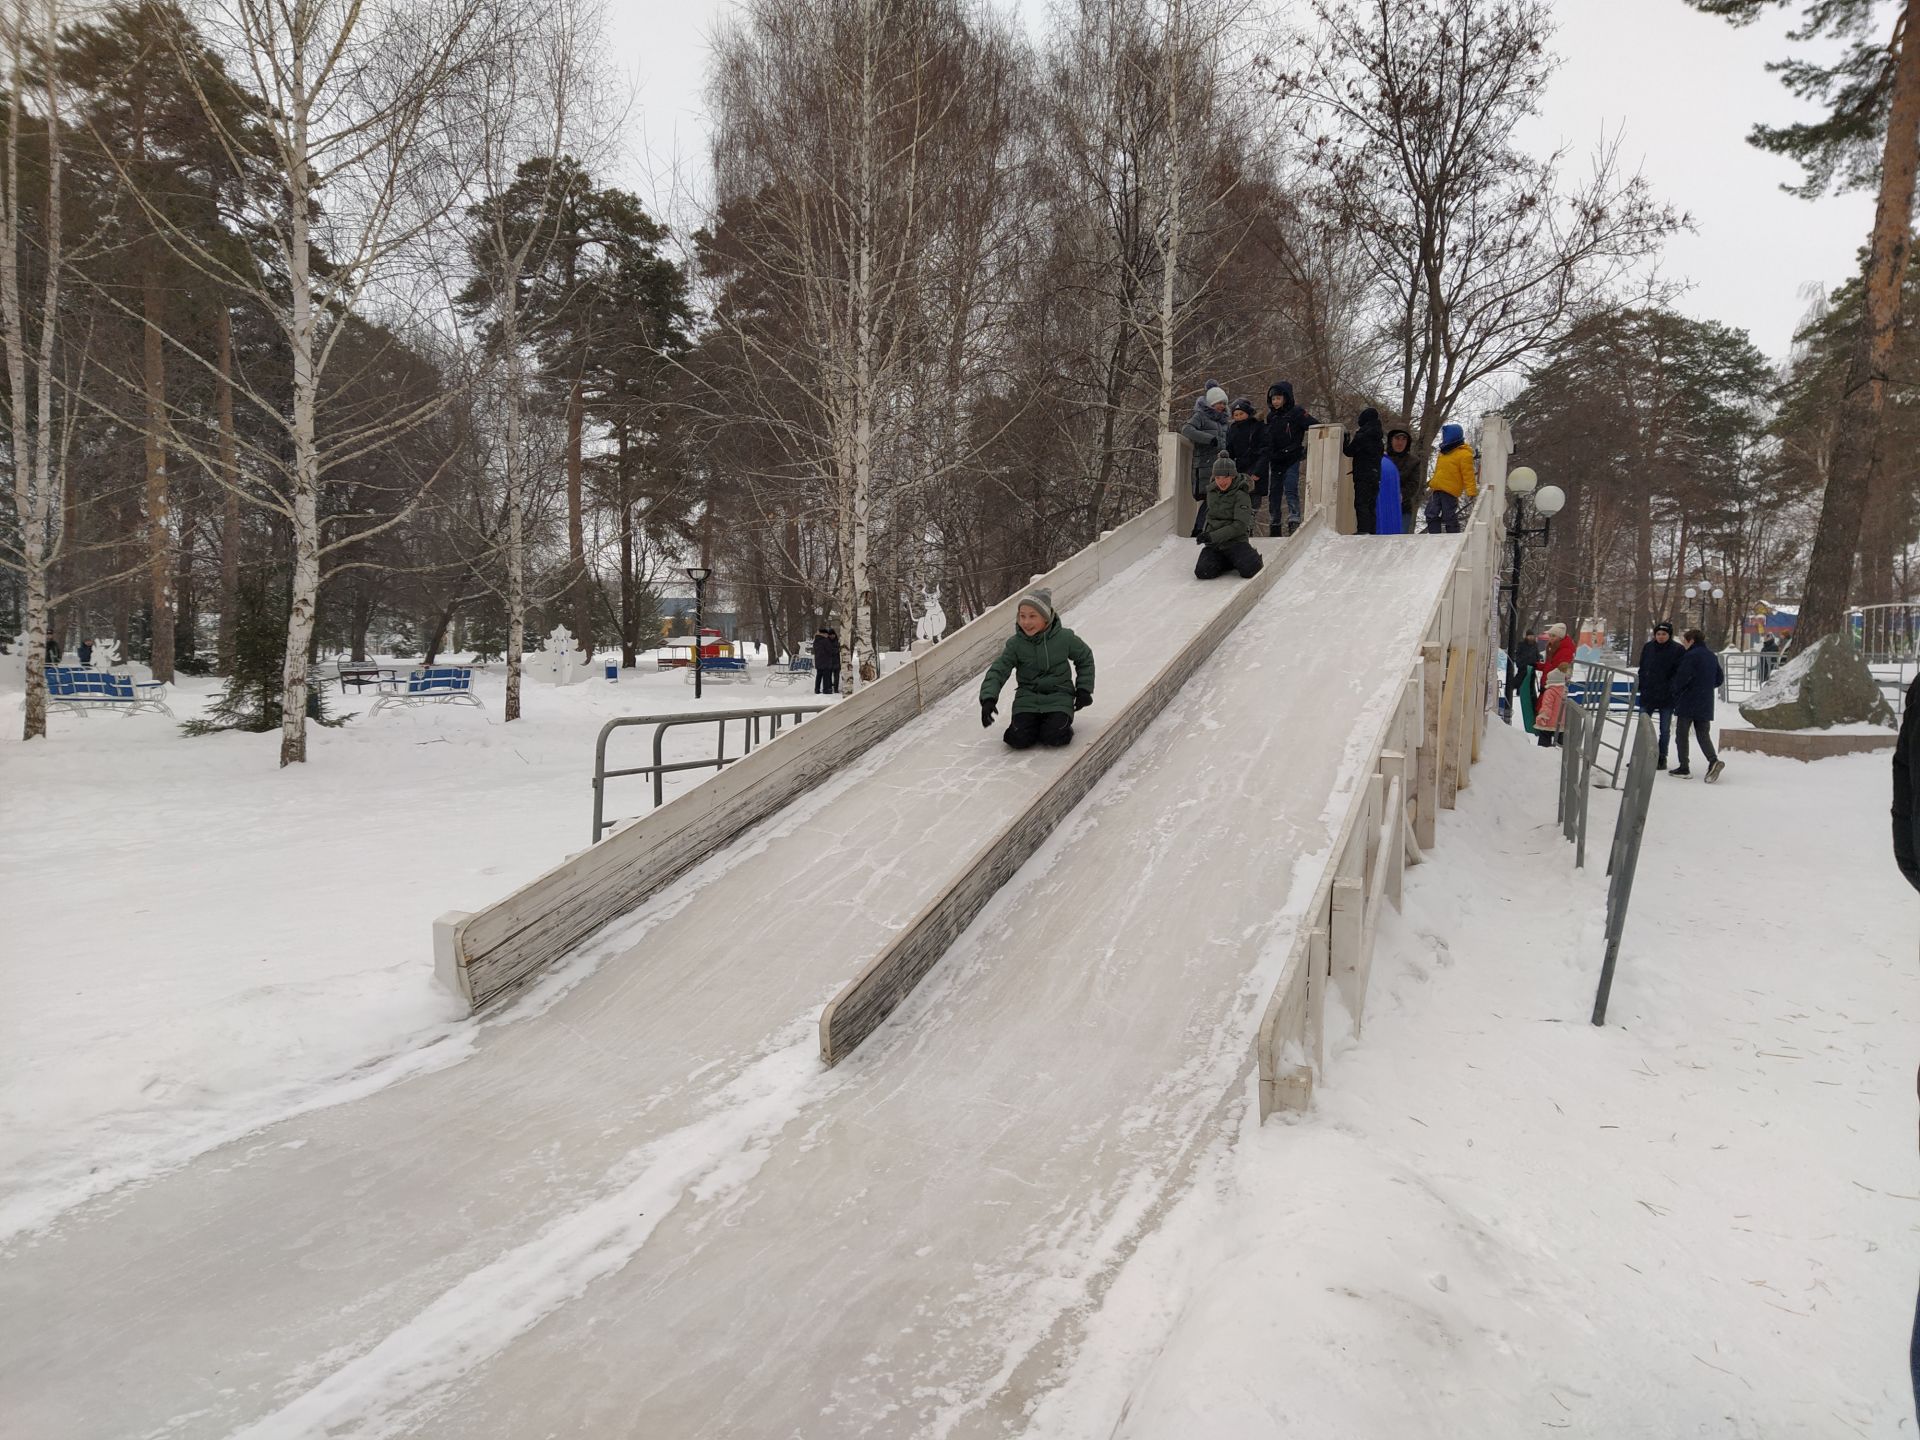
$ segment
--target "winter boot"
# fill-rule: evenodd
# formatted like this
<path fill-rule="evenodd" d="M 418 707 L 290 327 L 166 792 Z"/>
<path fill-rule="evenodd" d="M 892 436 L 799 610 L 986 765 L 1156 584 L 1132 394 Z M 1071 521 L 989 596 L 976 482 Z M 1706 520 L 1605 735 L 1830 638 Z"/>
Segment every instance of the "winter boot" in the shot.
<path fill-rule="evenodd" d="M 1661 771 L 1667 771 L 1669 767 L 1667 758 L 1664 755 L 1657 758 L 1656 770 Z"/>

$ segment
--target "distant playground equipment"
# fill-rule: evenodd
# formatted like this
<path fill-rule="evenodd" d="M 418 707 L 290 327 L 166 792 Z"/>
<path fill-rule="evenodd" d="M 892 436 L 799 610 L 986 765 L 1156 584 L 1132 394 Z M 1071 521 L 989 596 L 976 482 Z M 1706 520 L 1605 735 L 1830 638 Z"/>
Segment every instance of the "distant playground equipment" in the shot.
<path fill-rule="evenodd" d="M 664 639 L 655 659 L 659 670 L 691 669 L 694 655 L 694 640 L 692 636 L 677 636 Z M 718 630 L 704 627 L 700 633 L 699 651 L 703 670 L 711 670 L 713 660 L 738 659 L 734 644 Z"/>

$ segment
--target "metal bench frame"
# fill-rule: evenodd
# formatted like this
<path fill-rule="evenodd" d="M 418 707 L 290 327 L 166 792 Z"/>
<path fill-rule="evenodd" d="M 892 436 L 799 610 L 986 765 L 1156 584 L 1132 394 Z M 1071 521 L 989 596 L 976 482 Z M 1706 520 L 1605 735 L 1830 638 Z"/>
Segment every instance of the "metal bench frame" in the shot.
<path fill-rule="evenodd" d="M 473 667 L 436 667 L 412 670 L 403 681 L 397 677 L 391 682 L 382 681 L 382 693 L 369 712 L 370 717 L 388 705 L 446 704 L 452 702 L 464 702 L 483 709 L 482 702 L 472 693 Z"/>
<path fill-rule="evenodd" d="M 699 670 L 706 683 L 752 683 L 747 660 L 737 657 L 707 657 L 700 662 Z M 684 669 L 684 680 L 690 685 L 694 683 L 695 667 L 690 663 Z"/>
<path fill-rule="evenodd" d="M 90 709 L 120 710 L 129 716 L 146 711 L 155 711 L 172 717 L 173 713 L 162 698 L 167 685 L 157 681 L 140 682 L 116 672 L 69 666 L 47 666 L 46 670 L 48 706 L 84 716 Z"/>

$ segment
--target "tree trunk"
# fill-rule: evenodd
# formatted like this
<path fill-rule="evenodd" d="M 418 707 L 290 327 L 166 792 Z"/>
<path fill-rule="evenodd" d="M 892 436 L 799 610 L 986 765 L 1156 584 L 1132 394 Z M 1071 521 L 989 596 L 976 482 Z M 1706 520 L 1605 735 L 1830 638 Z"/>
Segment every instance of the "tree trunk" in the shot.
<path fill-rule="evenodd" d="M 168 682 L 174 678 L 175 634 L 172 587 L 173 565 L 169 487 L 164 439 L 166 424 L 166 379 L 163 335 L 164 301 L 156 266 L 151 257 L 143 270 L 143 374 L 145 410 L 145 476 L 151 647 L 150 663 L 154 679 Z"/>
<path fill-rule="evenodd" d="M 316 327 L 310 280 L 309 209 L 310 178 L 306 153 L 307 133 L 306 96 L 295 100 L 293 155 L 288 191 L 291 214 L 291 242 L 288 255 L 291 314 L 293 484 L 292 495 L 293 582 L 282 684 L 283 719 L 280 766 L 305 762 L 309 650 L 314 631 L 319 583 L 318 470 L 315 424 L 317 396 L 314 370 Z M 297 91 L 304 79 L 304 56 L 297 50 L 293 66 Z"/>
<path fill-rule="evenodd" d="M 520 472 L 523 397 L 517 355 L 517 337 L 510 312 L 507 318 L 505 343 L 508 356 L 508 394 L 505 479 L 507 492 L 508 625 L 504 722 L 520 719 L 526 608 L 523 482 Z"/>
<path fill-rule="evenodd" d="M 569 571 L 570 577 L 568 607 L 575 638 L 581 649 L 592 651 L 592 619 L 585 551 L 584 522 L 583 463 L 584 399 L 582 380 L 577 374 L 569 389 L 566 414 L 567 434 L 566 465 L 568 510 Z"/>
<path fill-rule="evenodd" d="M 218 352 L 215 387 L 219 442 L 220 481 L 222 497 L 220 620 L 218 638 L 218 666 L 222 674 L 231 674 L 235 656 L 235 636 L 240 550 L 241 510 L 237 485 L 239 476 L 232 379 L 232 325 L 229 307 L 223 302 L 214 307 Z"/>
<path fill-rule="evenodd" d="M 636 647 L 637 635 L 635 551 L 629 467 L 631 462 L 628 426 L 623 422 L 618 427 L 616 464 L 617 490 L 619 501 L 620 578 L 619 589 L 620 619 L 619 624 L 622 667 L 630 669 L 636 664 Z"/>
<path fill-rule="evenodd" d="M 1920 151 L 1920 0 L 1907 0 L 1894 30 L 1895 72 L 1875 223 L 1871 237 L 1865 287 L 1866 323 L 1850 358 L 1844 405 L 1848 417 L 1840 432 L 1811 556 L 1795 636 L 1796 648 L 1844 630 L 1855 561 L 1862 548 L 1864 527 L 1873 518 L 1868 501 L 1890 487 L 1892 477 L 1880 478 L 1882 460 L 1880 435 L 1893 349 L 1900 319 L 1903 280 L 1912 243 L 1911 221 Z"/>

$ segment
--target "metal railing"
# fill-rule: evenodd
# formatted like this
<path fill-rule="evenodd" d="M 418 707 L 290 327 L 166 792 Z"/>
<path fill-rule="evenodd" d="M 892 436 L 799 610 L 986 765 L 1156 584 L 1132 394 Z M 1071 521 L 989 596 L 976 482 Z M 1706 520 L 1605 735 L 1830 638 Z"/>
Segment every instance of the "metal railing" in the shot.
<path fill-rule="evenodd" d="M 1631 742 L 1632 721 L 1638 707 L 1637 671 L 1628 667 L 1600 661 L 1578 661 L 1578 698 L 1576 703 L 1572 686 L 1569 691 L 1569 709 L 1579 708 L 1592 723 L 1590 741 L 1594 753 L 1590 765 L 1605 775 L 1608 788 L 1617 788 Z"/>
<path fill-rule="evenodd" d="M 1635 731 L 1632 752 L 1609 858 L 1605 931 L 1606 948 L 1591 1021 L 1596 1027 L 1604 1023 L 1643 837 L 1645 832 L 1656 771 L 1656 749 L 1651 726 L 1644 718 Z"/>
<path fill-rule="evenodd" d="M 696 769 L 721 769 L 751 753 L 756 746 L 779 736 L 783 717 L 801 718 L 830 708 L 822 703 L 765 708 L 622 717 L 609 721 L 601 729 L 596 744 L 592 840 L 597 844 L 606 831 L 622 821 L 604 819 L 605 782 L 610 779 L 638 775 L 652 775 L 653 806 L 664 804 L 663 779 L 666 774 Z M 609 736 L 617 729 L 641 725 L 654 725 L 652 765 L 606 770 L 606 749 Z M 704 724 L 717 725 L 717 750 L 712 758 L 667 762 L 663 758 L 664 735 L 669 729 Z M 738 719 L 742 724 L 742 747 L 739 755 L 726 755 L 727 724 Z M 763 740 L 761 720 L 772 722 Z"/>

